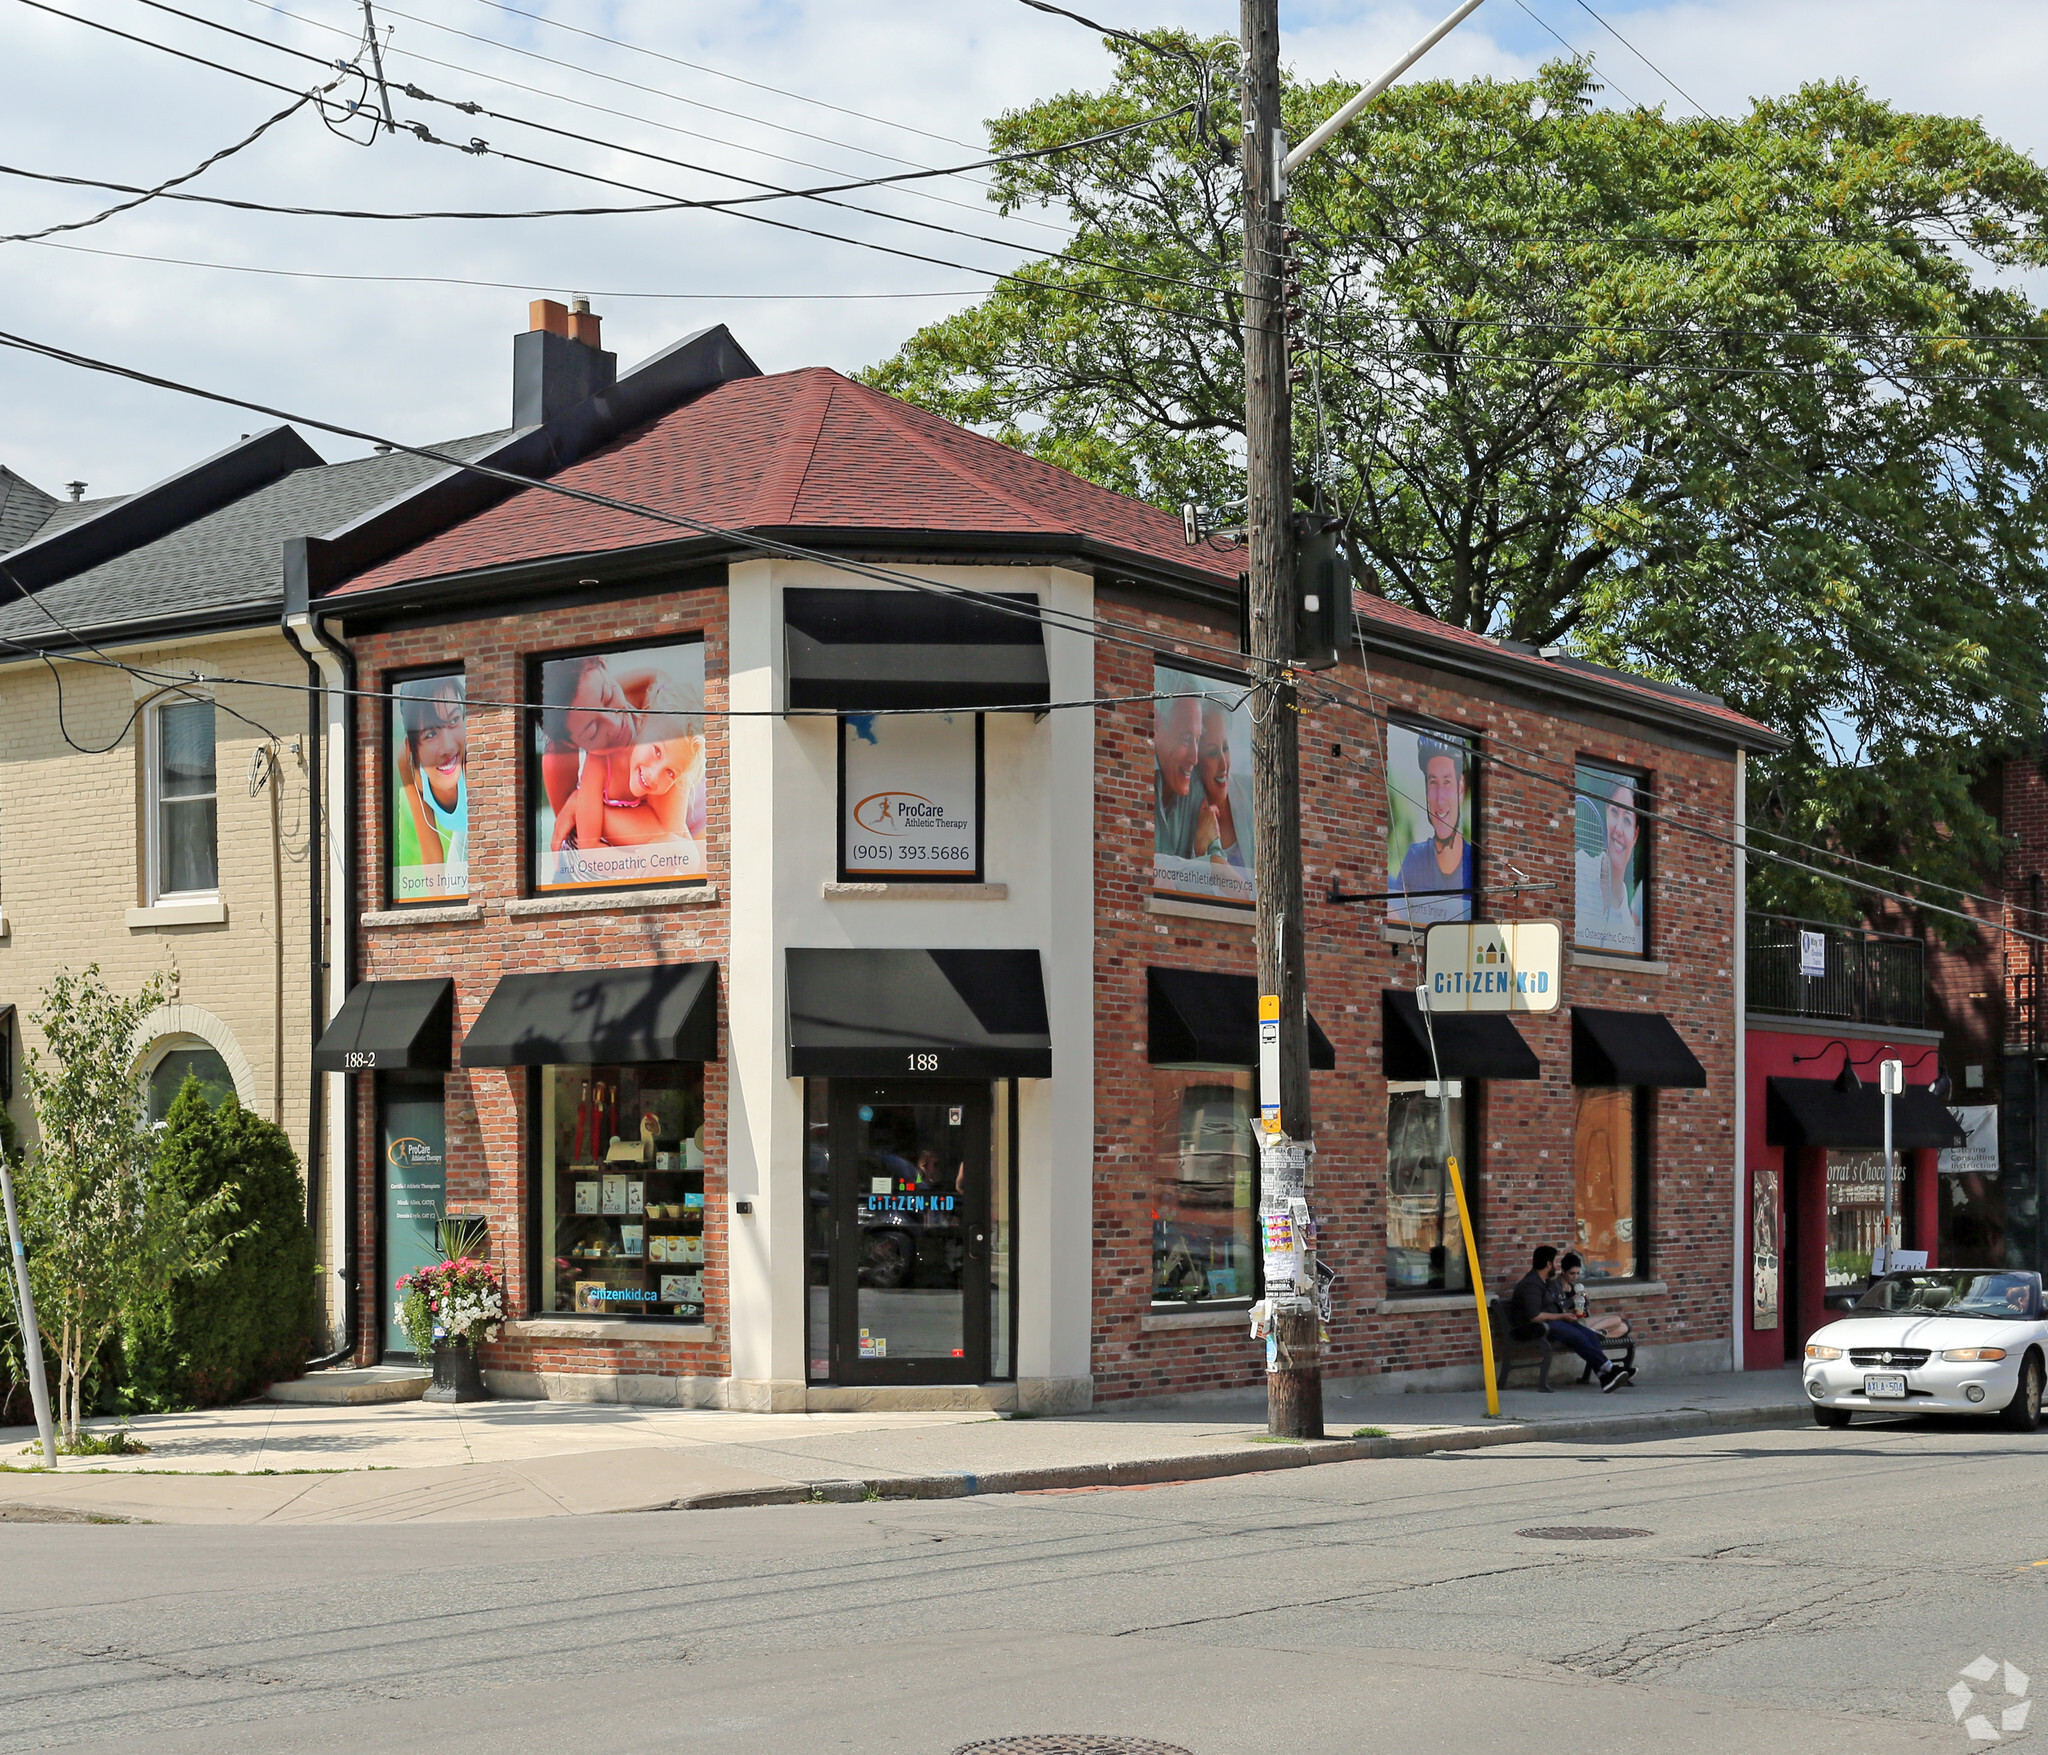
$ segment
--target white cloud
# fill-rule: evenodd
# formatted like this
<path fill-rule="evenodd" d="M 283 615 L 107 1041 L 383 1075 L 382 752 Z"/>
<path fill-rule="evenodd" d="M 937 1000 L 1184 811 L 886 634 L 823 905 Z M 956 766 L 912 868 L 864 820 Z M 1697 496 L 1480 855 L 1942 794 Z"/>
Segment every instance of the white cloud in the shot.
<path fill-rule="evenodd" d="M 1053 91 L 1099 84 L 1108 62 L 1091 32 L 1007 0 L 753 0 L 717 8 L 665 0 L 514 0 L 527 11 L 894 121 L 873 123 L 524 19 L 487 0 L 409 0 L 394 26 L 392 74 L 437 94 L 778 183 L 821 176 L 748 147 L 859 175 L 890 167 L 889 153 L 929 165 L 969 156 L 985 118 Z M 707 321 L 725 320 L 766 368 L 866 365 L 959 298 L 798 298 L 980 287 L 980 278 L 708 214 L 404 225 L 250 214 L 162 201 L 68 240 L 95 248 L 330 272 L 452 276 L 596 293 L 608 340 L 628 363 Z M 510 335 L 525 324 L 525 291 L 259 278 L 10 244 L 0 282 L 0 328 L 351 425 L 422 439 L 484 429 L 507 418 Z M 2048 16 L 2008 0 L 1931 12 L 1900 0 L 1696 0 L 1600 9 L 1653 60 L 1718 111 L 1813 78 L 1853 75 L 1904 106 L 1978 115 L 2020 147 L 2048 151 L 2031 99 L 2048 67 Z M 11 4 L 0 15 L 0 53 L 13 75 L 0 123 L 0 164 L 144 184 L 184 170 L 288 101 L 275 93 Z M 95 494 L 133 489 L 256 427 L 260 418 L 0 352 L 0 458 L 51 489 L 77 477 Z M 310 206 L 509 208 L 635 201 L 629 192 L 385 136 L 370 150 L 341 143 L 303 113 L 193 186 L 195 191 Z M 1369 77 L 1436 20 L 1444 0 L 1369 6 L 1361 0 L 1306 0 L 1285 10 L 1287 56 L 1302 74 Z M 872 204 L 1012 241 L 998 247 L 811 206 L 779 203 L 768 214 L 954 261 L 1009 267 L 1056 234 L 982 210 L 971 185 L 941 186 L 970 211 L 899 192 Z M 732 187 L 711 177 L 404 98 L 398 108 L 440 132 L 688 196 Z M 360 10 L 351 0 L 184 0 L 192 11 L 324 57 L 347 52 Z M 1511 0 L 1494 0 L 1424 64 L 1435 75 L 1522 74 L 1558 49 Z M 78 8 L 113 26 L 301 87 L 319 68 L 123 0 Z M 1570 0 L 1528 2 L 1634 97 L 1686 106 Z M 1077 9 L 1122 25 L 1233 30 L 1238 9 L 1227 0 L 1084 0 Z M 0 231 L 18 231 L 91 213 L 115 198 L 0 176 Z M 601 297 L 614 288 L 719 295 L 674 302 Z M 329 456 L 359 448 L 309 434 Z"/>

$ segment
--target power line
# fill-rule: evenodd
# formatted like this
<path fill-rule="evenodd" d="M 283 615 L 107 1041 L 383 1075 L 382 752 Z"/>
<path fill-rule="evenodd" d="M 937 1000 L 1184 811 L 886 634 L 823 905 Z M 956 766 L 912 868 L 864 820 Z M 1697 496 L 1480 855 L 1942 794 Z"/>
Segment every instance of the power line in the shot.
<path fill-rule="evenodd" d="M 491 147 L 486 142 L 474 141 L 465 146 L 438 138 L 421 124 L 408 124 L 406 131 L 422 142 L 478 156 L 490 156 L 534 168 L 548 170 L 619 189 L 658 196 L 657 203 L 622 207 L 542 208 L 519 210 L 424 210 L 400 212 L 288 205 L 173 191 L 159 197 L 246 211 L 267 212 L 293 216 L 343 218 L 377 221 L 413 221 L 433 219 L 488 220 L 615 216 L 688 209 L 709 209 L 802 235 L 925 263 L 1063 293 L 1073 297 L 1139 307 L 1127 300 L 1107 299 L 1000 271 L 959 263 L 872 240 L 853 238 L 730 206 L 730 198 L 695 200 L 674 197 L 660 191 Z M 79 17 L 47 4 L 45 0 L 20 0 L 23 4 L 109 32 L 124 39 L 282 91 L 290 90 L 262 77 Z M 836 201 L 820 196 L 806 197 L 881 219 L 971 238 L 1008 249 L 1021 248 L 1014 243 Z M 0 174 L 133 194 L 143 192 L 134 186 L 0 165 Z M 1176 277 L 1155 274 L 1144 270 L 1124 270 L 1128 274 L 1201 292 L 1216 290 Z M 501 119 L 584 141 L 591 138 L 505 115 Z M 1089 259 L 1052 252 L 1051 258 L 1086 267 L 1100 266 Z M 609 150 L 635 150 L 613 147 L 610 142 L 589 141 Z M 409 93 L 427 99 L 430 95 L 408 86 Z M 780 194 L 798 196 L 801 191 L 781 190 Z M 1131 125 L 1141 128 L 1162 117 Z M 756 181 L 713 172 L 733 180 Z M 459 108 L 452 100 L 432 99 Z M 1184 106 L 1181 111 L 1166 113 L 1170 117 L 1194 106 Z M 1187 313 L 1177 313 L 1181 320 L 1188 320 Z M 497 118 L 498 112 L 480 111 Z M 1035 149 L 1038 153 L 1062 149 Z"/>
<path fill-rule="evenodd" d="M 238 141 L 213 153 L 192 169 L 140 193 L 133 199 L 119 203 L 85 219 L 57 223 L 29 233 L 0 236 L 0 244 L 42 241 L 57 233 L 87 229 L 141 206 L 198 177 L 217 164 L 252 145 L 274 126 L 295 114 L 308 103 L 318 101 L 313 93 L 298 96 L 294 102 L 263 121 L 251 132 Z"/>
<path fill-rule="evenodd" d="M 484 4 L 494 6 L 497 10 L 560 30 L 721 78 L 727 79 L 756 89 L 836 112 L 857 119 L 871 122 L 953 145 L 973 145 L 908 124 L 877 117 L 823 100 L 788 91 L 704 64 L 690 61 L 656 50 L 553 19 L 506 3 L 502 0 L 480 0 Z M 574 64 L 558 63 L 567 66 Z"/>
<path fill-rule="evenodd" d="M 1653 62 L 1600 13 L 1584 0 L 1575 0 L 1581 8 L 1661 80 L 1690 105 L 1704 120 L 1717 121 L 1710 111 Z"/>
<path fill-rule="evenodd" d="M 838 169 L 736 141 L 724 135 L 710 134 L 633 112 L 571 96 L 566 93 L 513 80 L 505 76 L 395 46 L 386 52 L 427 65 L 460 73 L 504 87 L 695 140 L 701 140 L 749 155 L 831 175 L 850 175 Z M 351 32 L 295 12 L 270 0 L 245 0 L 271 14 L 289 18 L 307 26 L 347 38 Z M 969 212 L 987 213 L 986 203 L 960 200 L 931 190 L 905 187 L 904 194 Z M 1005 216 L 1013 223 L 1066 236 L 1068 227 L 1019 213 Z M 537 57 L 555 65 L 605 80 L 611 76 L 547 57 Z M 688 102 L 662 90 L 625 81 L 628 88 L 680 102 Z M 844 143 L 835 143 L 866 156 L 888 158 L 897 163 L 908 162 Z M 962 173 L 957 180 L 982 189 L 993 187 L 984 180 Z M 528 55 L 533 53 L 508 44 L 496 44 L 509 53 Z"/>
<path fill-rule="evenodd" d="M 319 271 L 214 262 L 37 240 L 44 247 L 131 261 L 273 277 L 409 285 L 445 285 L 497 290 L 567 293 L 601 299 L 707 302 L 732 301 L 849 301 L 972 297 L 980 288 L 884 292 L 783 293 L 777 292 L 679 292 L 607 289 L 562 283 L 520 283 L 451 276 L 377 274 L 363 272 Z"/>
<path fill-rule="evenodd" d="M 1204 313 L 1154 306 L 1015 273 L 967 264 L 870 240 L 853 238 L 739 209 L 733 216 L 774 228 L 1070 298 L 1083 302 L 1123 309 L 1156 322 L 1221 324 L 1221 320 Z M 656 212 L 698 204 L 669 202 L 637 207 L 541 209 L 517 211 L 427 211 L 402 213 L 289 206 L 173 191 L 160 198 L 278 215 L 404 221 L 446 218 L 477 220 L 604 216 Z M 135 186 L 35 171 L 0 163 L 0 175 L 129 193 L 141 193 Z M 541 164 L 506 154 L 497 154 L 514 162 Z M 1195 291 L 1205 290 L 1194 282 L 1176 282 Z"/>
<path fill-rule="evenodd" d="M 1591 56 L 1579 50 L 1558 31 L 1532 9 L 1526 0 L 1515 0 L 1516 5 L 1535 23 L 1562 46 L 1579 67 L 1590 67 L 1592 60 Z M 1611 87 L 1634 108 L 1644 111 L 1647 107 L 1634 98 L 1603 72 L 1600 76 L 1604 84 Z"/>

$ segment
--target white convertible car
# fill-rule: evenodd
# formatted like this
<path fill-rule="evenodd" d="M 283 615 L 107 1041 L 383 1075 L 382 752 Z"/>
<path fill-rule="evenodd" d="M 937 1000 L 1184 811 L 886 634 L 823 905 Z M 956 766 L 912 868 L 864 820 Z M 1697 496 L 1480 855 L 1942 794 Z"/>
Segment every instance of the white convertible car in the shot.
<path fill-rule="evenodd" d="M 1804 1384 L 1819 1425 L 1844 1428 L 1854 1412 L 1996 1414 L 2009 1429 L 2032 1432 L 2040 1426 L 2048 1346 L 2048 1321 L 2039 1274 L 1989 1269 L 1926 1269 L 1896 1272 L 1877 1279 L 1850 1312 L 1816 1332 L 1805 1347 Z"/>

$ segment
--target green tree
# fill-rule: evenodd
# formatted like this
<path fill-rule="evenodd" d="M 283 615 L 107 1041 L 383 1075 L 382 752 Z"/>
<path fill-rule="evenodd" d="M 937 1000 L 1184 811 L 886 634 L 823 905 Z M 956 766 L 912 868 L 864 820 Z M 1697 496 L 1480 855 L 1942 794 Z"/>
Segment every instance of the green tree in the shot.
<path fill-rule="evenodd" d="M 1300 491 L 1350 515 L 1356 558 L 1387 596 L 1460 626 L 1713 689 L 1792 739 L 1752 773 L 1756 825 L 1906 865 L 1937 881 L 1975 883 L 1998 852 L 1994 824 L 1970 791 L 1975 751 L 2037 731 L 2048 670 L 2041 603 L 2048 472 L 2047 325 L 2016 277 L 2048 260 L 2048 175 L 1972 121 L 1900 112 L 1850 82 L 1812 85 L 1726 123 L 1599 108 L 1584 68 L 1556 63 L 1532 79 L 1396 86 L 1296 174 L 1290 198 L 1302 282 L 1296 436 Z M 993 196 L 1008 211 L 1051 206 L 1074 223 L 1069 259 L 1037 263 L 969 309 L 920 331 L 868 381 L 1112 486 L 1162 502 L 1241 500 L 1242 372 L 1235 268 L 1241 246 L 1237 166 L 1183 117 L 1106 146 L 1000 169 Z M 997 148 L 1041 146 L 1169 110 L 1193 96 L 1190 55 L 1226 62 L 1228 44 L 1159 37 L 1170 53 L 1122 46 L 1107 90 L 1059 95 L 993 123 Z M 1758 862 L 1760 898 L 1840 915 L 1857 909 L 1851 891 Z M 1331 84 L 1288 88 L 1289 137 L 1299 140 L 1355 88 Z"/>
<path fill-rule="evenodd" d="M 314 1242 L 303 1212 L 305 1194 L 298 1161 L 283 1129 L 244 1108 L 231 1093 L 215 1107 L 199 1080 L 189 1074 L 165 1117 L 152 1174 L 170 1184 L 189 1209 L 200 1210 L 223 1189 L 234 1193 L 233 1220 L 216 1218 L 211 1241 L 225 1249 L 218 1270 L 202 1279 L 188 1278 L 148 1290 L 125 1310 L 122 1325 L 122 1389 L 129 1405 L 147 1412 L 236 1401 L 266 1383 L 299 1376 L 312 1349 L 316 1318 Z"/>
<path fill-rule="evenodd" d="M 62 1441 L 74 1445 L 105 1351 L 126 1309 L 187 1279 L 202 1279 L 219 1269 L 231 1239 L 223 1223 L 234 1211 L 235 1189 L 220 1187 L 203 1199 L 191 1199 L 170 1179 L 152 1174 L 156 1140 L 144 1121 L 141 1081 L 135 1071 L 141 1020 L 164 1001 L 160 976 L 129 998 L 110 992 L 95 965 L 76 976 L 59 971 L 44 990 L 34 1020 L 44 1047 L 27 1058 L 24 1076 L 37 1130 L 17 1187 L 25 1231 L 35 1240 L 30 1272 L 43 1339 L 55 1367 Z"/>

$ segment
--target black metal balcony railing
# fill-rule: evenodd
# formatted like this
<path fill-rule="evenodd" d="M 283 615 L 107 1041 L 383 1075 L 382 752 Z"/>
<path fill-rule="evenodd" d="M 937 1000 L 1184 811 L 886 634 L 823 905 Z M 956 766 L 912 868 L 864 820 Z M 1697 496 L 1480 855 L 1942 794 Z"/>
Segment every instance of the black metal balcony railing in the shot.
<path fill-rule="evenodd" d="M 1773 915 L 1751 914 L 1748 918 L 1747 967 L 1747 1007 L 1750 1012 L 1906 1028 L 1920 1028 L 1925 1020 L 1923 942 L 1911 937 Z M 1823 972 L 1815 976 L 1802 971 L 1802 934 L 1821 934 Z"/>

